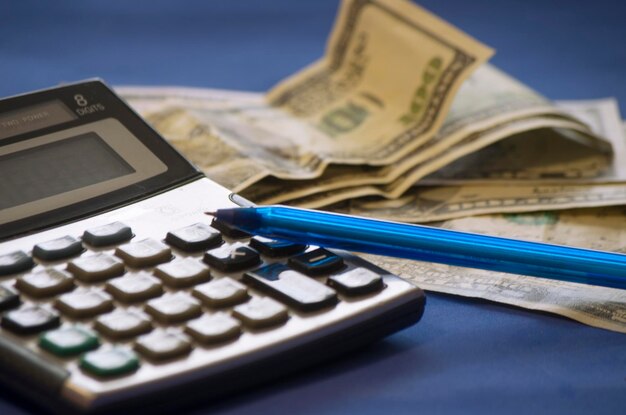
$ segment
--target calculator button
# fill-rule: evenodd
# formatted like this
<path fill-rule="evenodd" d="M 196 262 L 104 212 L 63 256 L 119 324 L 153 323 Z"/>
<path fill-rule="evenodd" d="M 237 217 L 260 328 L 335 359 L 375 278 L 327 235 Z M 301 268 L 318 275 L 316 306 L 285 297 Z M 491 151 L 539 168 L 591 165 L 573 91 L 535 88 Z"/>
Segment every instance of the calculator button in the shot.
<path fill-rule="evenodd" d="M 172 257 L 170 248 L 164 244 L 154 239 L 149 238 L 141 241 L 126 244 L 116 248 L 115 255 L 121 258 L 128 266 L 135 267 L 147 267 L 169 261 Z"/>
<path fill-rule="evenodd" d="M 162 330 L 159 330 L 152 333 L 140 337 L 135 344 L 135 350 L 147 358 L 155 361 L 162 360 L 171 359 L 185 355 L 191 352 L 192 348 L 187 336 L 180 333 L 176 333 Z"/>
<path fill-rule="evenodd" d="M 16 251 L 11 253 L 0 255 L 0 276 L 12 274 L 24 271 L 29 269 L 33 267 L 34 263 L 31 257 L 22 251 Z"/>
<path fill-rule="evenodd" d="M 344 266 L 343 259 L 339 256 L 322 248 L 319 248 L 312 251 L 290 258 L 288 262 L 291 267 L 309 276 L 316 276 L 331 273 L 340 269 Z"/>
<path fill-rule="evenodd" d="M 145 272 L 128 274 L 122 277 L 114 279 L 108 282 L 105 287 L 106 291 L 112 295 L 117 301 L 128 303 L 137 302 L 160 296 L 163 292 L 162 286 L 158 279 Z"/>
<path fill-rule="evenodd" d="M 2 317 L 1 326 L 10 331 L 23 335 L 32 334 L 58 327 L 60 323 L 60 318 L 56 312 L 38 306 L 28 306 L 8 312 Z"/>
<path fill-rule="evenodd" d="M 77 319 L 90 317 L 110 311 L 114 308 L 111 297 L 106 293 L 98 291 L 81 291 L 62 295 L 55 303 L 55 307 L 64 314 Z"/>
<path fill-rule="evenodd" d="M 33 247 L 33 256 L 39 259 L 47 261 L 52 261 L 66 258 L 80 254 L 84 250 L 81 241 L 69 235 L 63 237 L 37 244 Z"/>
<path fill-rule="evenodd" d="M 223 242 L 222 238 L 219 232 L 215 229 L 206 224 L 201 223 L 197 223 L 189 226 L 172 231 L 167 233 L 166 238 L 166 242 L 175 247 L 184 251 L 191 252 L 200 251 L 215 247 L 219 245 Z"/>
<path fill-rule="evenodd" d="M 86 353 L 80 360 L 80 367 L 88 373 L 98 376 L 105 377 L 128 374 L 138 369 L 140 365 L 139 360 L 134 352 L 125 348 L 119 347 L 103 350 L 98 350 Z"/>
<path fill-rule="evenodd" d="M 337 302 L 336 292 L 327 286 L 311 278 L 280 263 L 276 263 L 245 273 L 243 279 L 253 286 L 301 310 L 306 311 L 316 310 L 322 308 L 333 305 Z"/>
<path fill-rule="evenodd" d="M 19 295 L 11 288 L 6 286 L 0 285 L 0 312 L 2 312 L 19 306 L 21 302 Z"/>
<path fill-rule="evenodd" d="M 87 230 L 83 233 L 82 240 L 86 243 L 94 247 L 107 246 L 124 242 L 129 240 L 134 236 L 130 227 L 120 222 L 114 222 L 108 224 L 92 228 Z"/>
<path fill-rule="evenodd" d="M 238 304 L 248 299 L 247 287 L 230 277 L 224 277 L 198 286 L 192 291 L 192 295 L 201 300 L 207 307 L 223 307 Z"/>
<path fill-rule="evenodd" d="M 124 274 L 125 270 L 123 263 L 116 257 L 106 254 L 101 254 L 96 255 L 81 257 L 74 260 L 68 263 L 67 268 L 77 279 L 83 282 L 90 283 L 98 282 L 122 275 Z"/>
<path fill-rule="evenodd" d="M 159 322 L 165 324 L 173 324 L 183 322 L 199 316 L 202 312 L 200 305 L 197 300 L 184 293 L 171 294 L 155 299 L 149 301 L 146 306 L 145 309 L 151 316 Z"/>
<path fill-rule="evenodd" d="M 250 246 L 259 252 L 269 257 L 282 257 L 297 254 L 305 250 L 307 246 L 305 245 L 284 241 L 280 241 L 258 236 L 254 236 L 250 241 Z"/>
<path fill-rule="evenodd" d="M 35 297 L 47 297 L 73 290 L 75 286 L 71 275 L 65 271 L 51 268 L 27 274 L 16 280 L 15 286 L 20 291 L 25 294 Z"/>
<path fill-rule="evenodd" d="M 260 257 L 257 252 L 245 245 L 239 242 L 232 244 L 227 244 L 215 249 L 206 252 L 203 259 L 205 263 L 223 272 L 230 272 L 239 271 L 257 265 L 260 261 Z"/>
<path fill-rule="evenodd" d="M 238 239 L 249 238 L 251 235 L 245 232 L 234 227 L 230 224 L 216 218 L 214 218 L 211 224 L 212 227 L 220 231 L 224 235 L 230 238 L 234 239 Z"/>
<path fill-rule="evenodd" d="M 152 330 L 152 325 L 146 316 L 139 312 L 124 310 L 118 310 L 111 313 L 100 316 L 95 322 L 94 327 L 97 331 L 106 336 L 113 339 L 118 340 L 126 338 L 133 337 L 146 333 Z"/>
<path fill-rule="evenodd" d="M 161 279 L 163 283 L 170 287 L 177 288 L 185 288 L 210 280 L 210 269 L 197 260 L 192 258 L 186 258 L 184 259 L 175 261 L 170 263 L 160 265 L 154 270 L 154 275 Z"/>
<path fill-rule="evenodd" d="M 337 275 L 333 275 L 328 278 L 328 284 L 342 293 L 348 295 L 360 295 L 380 291 L 384 286 L 382 278 L 380 275 L 366 268 L 359 267 Z"/>
<path fill-rule="evenodd" d="M 274 300 L 265 297 L 263 298 L 255 297 L 249 302 L 236 306 L 233 310 L 233 316 L 242 321 L 244 325 L 250 328 L 264 328 L 282 324 L 288 319 L 288 313 L 286 307 Z"/>
<path fill-rule="evenodd" d="M 43 333 L 39 339 L 39 346 L 43 349 L 48 351 L 56 355 L 64 357 L 76 355 L 99 347 L 100 342 L 96 334 L 87 328 L 79 326 L 65 327 Z"/>
<path fill-rule="evenodd" d="M 223 342 L 237 338 L 241 333 L 241 326 L 239 321 L 224 312 L 220 312 L 213 314 L 203 316 L 188 323 L 185 328 L 185 332 L 201 343 L 209 344 Z"/>

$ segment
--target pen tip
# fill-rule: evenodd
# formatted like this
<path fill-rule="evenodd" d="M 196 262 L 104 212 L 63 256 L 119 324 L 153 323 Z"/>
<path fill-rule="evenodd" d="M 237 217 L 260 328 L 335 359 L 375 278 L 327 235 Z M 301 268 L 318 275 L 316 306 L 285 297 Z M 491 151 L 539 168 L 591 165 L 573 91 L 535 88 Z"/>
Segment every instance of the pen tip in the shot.
<path fill-rule="evenodd" d="M 209 211 L 207 212 L 203 212 L 207 215 L 212 216 L 216 216 L 217 212 L 215 211 Z"/>

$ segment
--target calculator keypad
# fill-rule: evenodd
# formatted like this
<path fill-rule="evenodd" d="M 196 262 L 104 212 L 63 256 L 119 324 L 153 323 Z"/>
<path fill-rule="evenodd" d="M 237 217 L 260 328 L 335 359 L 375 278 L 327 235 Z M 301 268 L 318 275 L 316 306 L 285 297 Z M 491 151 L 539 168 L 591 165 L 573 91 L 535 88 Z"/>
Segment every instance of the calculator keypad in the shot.
<path fill-rule="evenodd" d="M 0 255 L 0 276 L 9 275 L 28 270 L 34 266 L 33 258 L 22 251 L 16 251 L 11 253 Z"/>
<path fill-rule="evenodd" d="M 15 286 L 19 291 L 24 293 L 33 297 L 47 297 L 56 295 L 73 290 L 75 286 L 71 275 L 65 271 L 52 268 L 48 268 L 32 273 L 27 274 L 16 280 Z"/>
<path fill-rule="evenodd" d="M 209 307 L 218 308 L 235 305 L 247 300 L 248 296 L 247 287 L 235 280 L 229 277 L 224 277 L 198 286 L 191 293 Z"/>
<path fill-rule="evenodd" d="M 282 324 L 289 318 L 287 308 L 280 303 L 269 298 L 262 298 L 256 297 L 248 302 L 237 306 L 233 310 L 233 315 L 240 320 L 246 326 L 253 329 L 265 328 Z"/>
<path fill-rule="evenodd" d="M 205 315 L 188 323 L 185 328 L 186 333 L 199 342 L 205 344 L 219 343 L 237 338 L 241 332 L 241 325 L 239 321 L 224 312 Z"/>
<path fill-rule="evenodd" d="M 130 267 L 139 268 L 148 267 L 169 261 L 172 257 L 170 248 L 166 245 L 152 238 L 148 238 L 143 240 L 122 245 L 115 250 L 115 254 L 119 257 Z"/>
<path fill-rule="evenodd" d="M 319 248 L 291 258 L 290 258 L 288 262 L 291 267 L 309 276 L 316 276 L 333 273 L 344 267 L 343 259 L 339 256 L 323 248 Z"/>
<path fill-rule="evenodd" d="M 15 308 L 19 306 L 21 302 L 20 298 L 16 291 L 4 285 L 0 285 L 0 312 L 1 312 Z"/>
<path fill-rule="evenodd" d="M 333 305 L 337 302 L 336 292 L 331 288 L 297 271 L 291 269 L 285 264 L 275 263 L 244 274 L 244 280 L 262 291 L 274 296 L 292 306 L 301 310 L 306 311 L 316 310 L 322 308 Z"/>
<path fill-rule="evenodd" d="M 78 355 L 87 351 L 95 349 L 100 346 L 100 342 L 98 336 L 92 331 L 85 327 L 77 326 L 71 326 L 69 327 L 64 327 L 44 333 L 39 339 L 39 346 L 43 349 L 58 356 L 65 357 Z"/>
<path fill-rule="evenodd" d="M 202 312 L 199 302 L 184 292 L 183 293 L 167 294 L 163 297 L 152 300 L 147 303 L 146 310 L 154 319 L 163 324 L 174 324 L 183 322 L 200 316 Z"/>
<path fill-rule="evenodd" d="M 163 292 L 162 285 L 158 279 L 145 272 L 131 273 L 124 276 L 108 281 L 105 287 L 106 291 L 114 297 L 118 301 L 124 303 L 133 303 L 142 302 L 152 298 L 160 296 Z"/>
<path fill-rule="evenodd" d="M 154 275 L 161 279 L 162 282 L 169 287 L 180 289 L 190 287 L 210 280 L 210 272 L 209 268 L 195 259 L 191 258 L 187 258 L 160 265 L 155 268 Z"/>
<path fill-rule="evenodd" d="M 78 258 L 69 262 L 66 268 L 79 280 L 88 283 L 94 283 L 106 280 L 115 277 L 123 275 L 125 271 L 125 267 L 121 260 L 111 255 L 101 253 L 96 255 L 86 256 Z"/>
<path fill-rule="evenodd" d="M 135 344 L 135 348 L 140 354 L 153 361 L 159 361 L 176 358 L 189 354 L 192 350 L 192 346 L 187 336 L 171 331 L 159 330 L 140 337 Z"/>
<path fill-rule="evenodd" d="M 204 255 L 204 262 L 223 272 L 233 272 L 240 271 L 244 269 L 252 267 L 260 263 L 260 257 L 258 253 L 241 242 L 236 242 L 232 244 L 226 244 L 218 248 L 208 251 Z"/>
<path fill-rule="evenodd" d="M 85 243 L 95 247 L 99 247 L 122 243 L 131 239 L 133 235 L 132 231 L 130 227 L 121 222 L 114 222 L 108 224 L 86 230 L 83 234 L 82 239 Z"/>
<path fill-rule="evenodd" d="M 89 318 L 112 310 L 114 306 L 110 295 L 100 291 L 80 291 L 62 295 L 55 303 L 56 308 L 63 314 L 71 318 L 78 319 Z"/>
<path fill-rule="evenodd" d="M 25 335 L 37 333 L 60 326 L 60 318 L 56 312 L 40 306 L 25 306 L 7 313 L 3 316 L 1 324 L 3 328 L 7 329 L 15 333 Z"/>
<path fill-rule="evenodd" d="M 64 259 L 78 255 L 83 251 L 83 247 L 81 241 L 69 235 L 60 238 L 36 244 L 33 249 L 33 256 L 41 260 L 48 261 L 52 261 Z"/>
<path fill-rule="evenodd" d="M 249 235 L 214 220 L 211 225 L 196 223 L 168 231 L 161 239 L 136 237 L 130 227 L 120 221 L 85 230 L 81 239 L 67 236 L 35 245 L 33 252 L 36 262 L 27 252 L 17 251 L 0 257 L 0 276 L 32 270 L 14 277 L 14 283 L 0 285 L 0 311 L 5 311 L 1 321 L 2 328 L 19 335 L 39 334 L 37 344 L 43 352 L 68 359 L 75 358 L 82 372 L 97 378 L 130 375 L 140 368 L 142 359 L 157 364 L 185 358 L 197 348 L 211 350 L 239 341 L 240 337 L 275 330 L 288 324 L 292 316 L 323 313 L 334 308 L 344 295 L 351 298 L 374 293 L 384 289 L 381 276 L 367 269 L 346 264 L 342 257 L 325 249 Z M 66 259 L 67 264 L 46 262 Z"/>

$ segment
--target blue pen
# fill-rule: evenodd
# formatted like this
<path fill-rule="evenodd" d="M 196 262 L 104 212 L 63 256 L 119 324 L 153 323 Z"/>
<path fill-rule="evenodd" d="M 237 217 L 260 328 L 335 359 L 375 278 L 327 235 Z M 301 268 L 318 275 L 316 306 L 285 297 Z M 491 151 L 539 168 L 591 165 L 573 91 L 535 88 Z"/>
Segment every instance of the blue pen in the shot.
<path fill-rule="evenodd" d="M 468 267 L 541 277 L 559 280 L 616 288 L 626 288 L 626 255 L 617 253 L 599 251 L 475 234 L 430 227 L 280 206 L 222 209 L 206 213 L 251 234 L 272 238 L 332 248 Z"/>

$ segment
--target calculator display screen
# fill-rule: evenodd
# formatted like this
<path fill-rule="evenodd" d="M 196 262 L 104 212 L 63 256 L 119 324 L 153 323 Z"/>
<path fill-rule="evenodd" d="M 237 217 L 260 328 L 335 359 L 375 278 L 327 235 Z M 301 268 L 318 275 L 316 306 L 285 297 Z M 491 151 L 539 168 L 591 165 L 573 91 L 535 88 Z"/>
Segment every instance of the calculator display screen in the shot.
<path fill-rule="evenodd" d="M 183 184 L 201 178 L 202 174 L 151 128 L 109 88 L 99 80 L 90 80 L 0 100 L 0 242 L 19 235 L 40 231 L 104 212 L 175 188 Z"/>
<path fill-rule="evenodd" d="M 8 154 L 0 157 L 0 192 L 3 196 L 0 200 L 0 210 L 84 187 L 136 172 L 135 170 L 94 132 L 87 133 Z"/>

